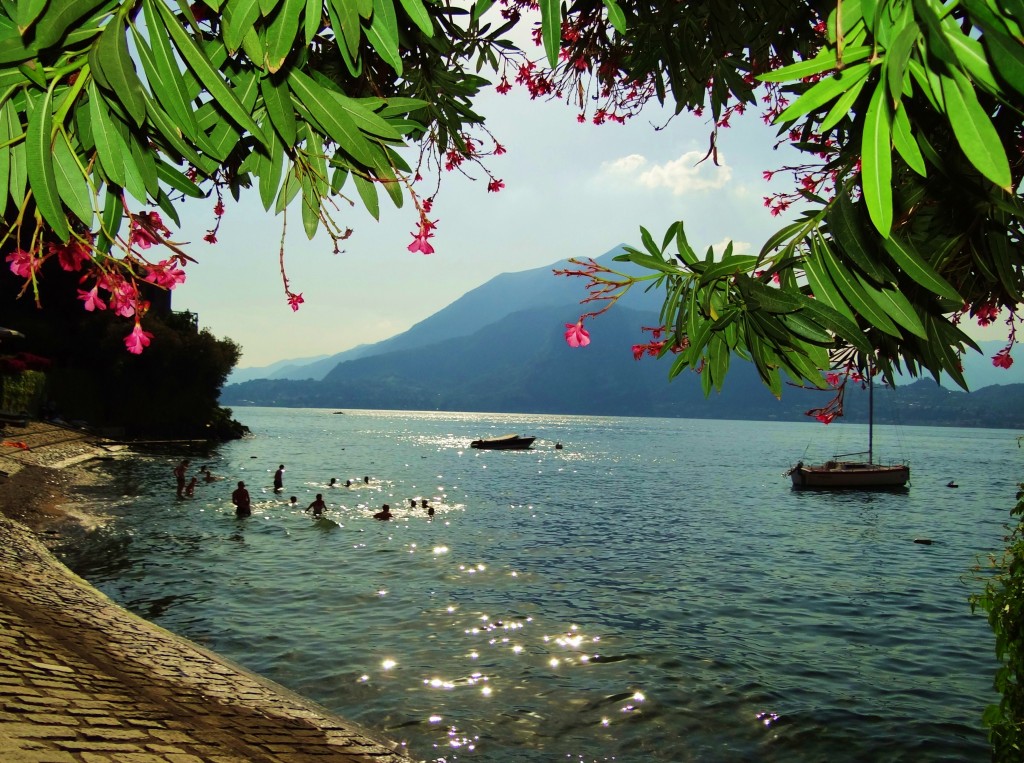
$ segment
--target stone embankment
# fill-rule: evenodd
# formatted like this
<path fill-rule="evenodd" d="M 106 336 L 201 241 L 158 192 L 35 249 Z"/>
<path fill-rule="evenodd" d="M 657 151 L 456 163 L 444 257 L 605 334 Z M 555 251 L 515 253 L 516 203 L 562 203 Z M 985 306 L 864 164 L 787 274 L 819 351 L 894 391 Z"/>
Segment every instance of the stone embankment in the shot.
<path fill-rule="evenodd" d="M 67 466 L 109 454 L 113 446 L 76 430 L 31 422 L 27 428 L 9 427 L 0 438 L 0 586 L 0 761 L 7 763 L 257 763 L 410 763 L 395 747 L 321 707 L 190 642 L 123 610 L 64 567 L 19 516 L 38 528 L 38 514 L 55 517 L 52 507 L 68 489 Z"/>

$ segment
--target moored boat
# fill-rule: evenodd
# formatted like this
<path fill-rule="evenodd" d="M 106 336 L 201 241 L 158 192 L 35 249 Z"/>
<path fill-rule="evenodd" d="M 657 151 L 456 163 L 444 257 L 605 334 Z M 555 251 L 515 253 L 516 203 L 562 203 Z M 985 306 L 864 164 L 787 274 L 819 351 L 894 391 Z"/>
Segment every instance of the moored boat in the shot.
<path fill-rule="evenodd" d="M 515 434 L 509 434 L 491 438 L 484 438 L 472 441 L 469 447 L 479 449 L 518 450 L 529 449 L 536 438 L 534 437 L 525 437 Z"/>

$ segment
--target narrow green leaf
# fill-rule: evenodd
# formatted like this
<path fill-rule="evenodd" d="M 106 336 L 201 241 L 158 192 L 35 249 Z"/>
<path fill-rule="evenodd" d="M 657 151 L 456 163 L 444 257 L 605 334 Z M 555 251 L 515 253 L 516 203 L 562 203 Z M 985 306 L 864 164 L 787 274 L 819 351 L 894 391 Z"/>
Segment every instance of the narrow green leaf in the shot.
<path fill-rule="evenodd" d="M 17 23 L 19 32 L 24 34 L 37 18 L 47 4 L 47 0 L 18 0 L 17 5 Z"/>
<path fill-rule="evenodd" d="M 108 185 L 105 190 L 104 208 L 101 217 L 101 223 L 96 246 L 98 251 L 105 253 L 109 252 L 113 243 L 116 239 L 123 219 L 123 197 Z"/>
<path fill-rule="evenodd" d="M 302 193 L 301 215 L 304 229 L 308 239 L 312 240 L 319 227 L 319 196 L 314 188 L 313 179 L 307 171 L 303 174 L 301 183 Z"/>
<path fill-rule="evenodd" d="M 809 318 L 824 328 L 833 332 L 851 344 L 863 353 L 870 355 L 874 353 L 874 349 L 864 334 L 854 322 L 824 303 L 809 299 L 803 308 Z"/>
<path fill-rule="evenodd" d="M 854 275 L 848 271 L 841 261 L 827 249 L 822 249 L 821 254 L 826 268 L 833 281 L 857 314 L 864 319 L 871 325 L 886 333 L 896 337 L 901 337 L 900 332 L 884 311 L 879 308 L 876 304 L 861 287 Z"/>
<path fill-rule="evenodd" d="M 303 39 L 304 47 L 308 47 L 317 34 L 320 30 L 323 20 L 323 0 L 306 0 L 306 5 L 304 13 L 304 30 Z"/>
<path fill-rule="evenodd" d="M 80 166 L 64 132 L 59 130 L 55 138 L 53 151 L 55 176 L 60 197 L 66 206 L 72 211 L 82 224 L 91 229 L 93 224 L 94 212 L 92 204 L 92 195 L 88 185 L 88 181 Z"/>
<path fill-rule="evenodd" d="M 265 138 L 250 115 L 241 104 L 231 89 L 188 33 L 184 30 L 172 12 L 162 3 L 155 3 L 164 20 L 167 31 L 176 48 L 186 63 L 206 88 L 217 103 L 242 129 L 250 133 L 262 142 Z"/>
<path fill-rule="evenodd" d="M 341 51 L 346 60 L 351 64 L 357 53 L 362 34 L 358 11 L 355 3 L 347 2 L 347 0 L 328 0 L 327 5 L 332 27 L 341 43 Z"/>
<path fill-rule="evenodd" d="M 294 110 L 291 100 L 291 95 L 286 84 L 276 77 L 266 76 L 260 80 L 260 89 L 266 109 L 272 125 L 286 145 L 291 146 L 295 145 L 297 132 Z"/>
<path fill-rule="evenodd" d="M 352 174 L 358 194 L 367 210 L 372 215 L 375 220 L 379 220 L 379 201 L 376 184 L 356 174 Z"/>
<path fill-rule="evenodd" d="M 98 7 L 105 4 L 108 0 L 50 0 L 45 13 L 38 21 L 35 26 L 34 41 L 39 50 L 44 50 L 55 45 L 64 37 L 66 31 L 78 20 L 84 18 Z"/>
<path fill-rule="evenodd" d="M 223 41 L 231 53 L 237 52 L 247 32 L 251 30 L 261 15 L 259 0 L 233 0 L 226 5 L 222 17 Z"/>
<path fill-rule="evenodd" d="M 888 47 L 883 64 L 886 80 L 892 101 L 897 102 L 903 97 L 904 79 L 913 49 L 920 35 L 920 30 L 912 18 L 907 20 L 902 28 Z"/>
<path fill-rule="evenodd" d="M 627 31 L 627 24 L 625 15 L 618 3 L 614 0 L 602 0 L 607 13 L 608 19 L 611 23 L 614 29 L 621 35 L 625 35 Z"/>
<path fill-rule="evenodd" d="M 728 346 L 721 336 L 715 334 L 708 345 L 708 367 L 705 372 L 710 373 L 712 383 L 718 392 L 722 391 L 725 378 L 729 368 L 731 354 Z"/>
<path fill-rule="evenodd" d="M 280 140 L 275 138 L 271 142 L 271 149 L 269 154 L 266 158 L 266 169 L 260 171 L 259 182 L 259 193 L 265 209 L 269 210 L 278 191 L 284 171 L 285 152 Z"/>
<path fill-rule="evenodd" d="M 781 124 L 791 123 L 800 117 L 816 111 L 851 88 L 857 86 L 868 74 L 872 66 L 870 62 L 846 67 L 830 77 L 820 80 L 805 92 L 776 117 L 774 121 Z"/>
<path fill-rule="evenodd" d="M 48 90 L 40 100 L 32 103 L 29 115 L 25 141 L 28 179 L 38 210 L 42 217 L 49 225 L 52 231 L 63 243 L 70 239 L 70 229 L 61 202 L 52 160 L 53 150 L 51 138 L 53 126 L 52 115 L 52 91 Z"/>
<path fill-rule="evenodd" d="M 812 247 L 812 253 L 803 259 L 802 265 L 815 299 L 831 307 L 851 321 L 855 321 L 855 316 L 829 274 L 822 255 L 822 250 L 828 247 L 826 242 L 816 241 Z"/>
<path fill-rule="evenodd" d="M 993 63 L 998 73 L 1007 83 L 1011 88 L 1019 94 L 1024 93 L 1024 50 L 1019 42 L 991 29 L 986 29 L 982 41 L 988 49 Z"/>
<path fill-rule="evenodd" d="M 923 324 L 907 298 L 903 293 L 891 287 L 876 288 L 857 275 L 858 282 L 867 295 L 897 324 L 916 336 L 927 340 Z"/>
<path fill-rule="evenodd" d="M 294 68 L 288 75 L 288 85 L 301 103 L 318 123 L 326 134 L 350 155 L 365 166 L 370 166 L 373 160 L 369 143 L 356 126 L 348 114 L 336 108 L 337 101 L 329 96 L 321 86 Z"/>
<path fill-rule="evenodd" d="M 151 149 L 143 145 L 129 133 L 129 145 L 131 158 L 145 187 L 146 192 L 151 198 L 155 198 L 160 192 L 159 182 L 155 158 Z"/>
<path fill-rule="evenodd" d="M 206 194 L 185 175 L 175 168 L 163 161 L 158 161 L 156 168 L 159 179 L 171 188 L 192 198 L 205 198 Z"/>
<path fill-rule="evenodd" d="M 182 133 L 195 141 L 198 136 L 198 130 L 191 101 L 198 96 L 198 85 L 189 73 L 188 77 L 196 87 L 195 93 L 191 93 L 186 85 L 186 73 L 182 72 L 172 50 L 163 20 L 153 8 L 153 0 L 144 0 L 147 25 L 151 32 L 150 36 L 153 64 L 157 71 L 161 87 L 155 94 L 168 113 L 173 116 Z"/>
<path fill-rule="evenodd" d="M 855 103 L 868 80 L 869 68 L 864 68 L 856 81 L 852 81 L 844 92 L 837 98 L 835 103 L 821 123 L 818 131 L 823 134 L 830 130 L 844 118 L 848 117 Z"/>
<path fill-rule="evenodd" d="M 105 102 L 100 94 L 98 86 L 94 83 L 89 83 L 89 110 L 91 126 L 100 164 L 107 179 L 117 186 L 125 187 L 124 157 L 129 150 L 114 127 Z"/>
<path fill-rule="evenodd" d="M 815 57 L 806 61 L 802 61 L 759 75 L 757 79 L 763 82 L 781 82 L 802 80 L 810 76 L 817 75 L 837 68 L 837 57 L 835 49 L 826 47 Z M 872 49 L 869 45 L 843 49 L 843 61 L 844 67 L 848 65 L 866 58 L 872 53 Z"/>
<path fill-rule="evenodd" d="M 297 170 L 294 164 L 285 176 L 278 195 L 274 212 L 279 213 L 283 212 L 300 191 L 301 185 L 296 175 Z"/>
<path fill-rule="evenodd" d="M 894 280 L 891 273 L 876 259 L 873 249 L 869 248 L 863 233 L 865 222 L 861 213 L 845 191 L 838 195 L 837 202 L 833 204 L 827 217 L 829 230 L 838 249 L 869 277 L 877 283 L 887 283 Z"/>
<path fill-rule="evenodd" d="M 8 197 L 10 181 L 12 147 L 8 144 L 12 137 L 12 121 L 11 116 L 14 108 L 11 101 L 6 101 L 0 109 L 0 214 L 4 211 L 8 204 Z M 18 135 L 21 132 L 19 128 Z"/>
<path fill-rule="evenodd" d="M 373 0 L 373 17 L 369 28 L 364 30 L 365 36 L 375 50 L 381 57 L 400 76 L 403 72 L 403 65 L 399 51 L 397 29 L 397 21 L 391 0 Z"/>
<path fill-rule="evenodd" d="M 267 49 L 265 61 L 265 67 L 271 74 L 280 70 L 295 44 L 299 26 L 300 14 L 305 7 L 307 0 L 283 0 L 268 28 L 265 38 L 267 42 Z"/>
<path fill-rule="evenodd" d="M 10 176 L 9 189 L 12 199 L 17 206 L 22 205 L 26 195 L 28 183 L 26 155 L 26 148 L 24 140 L 12 145 L 10 151 Z M 23 134 L 23 129 L 18 115 L 12 106 L 8 114 L 10 134 L 14 137 Z M 8 101 L 8 106 L 12 105 Z"/>
<path fill-rule="evenodd" d="M 402 5 L 409 17 L 413 22 L 425 35 L 429 37 L 433 36 L 433 26 L 432 21 L 423 4 L 422 0 L 401 0 Z"/>
<path fill-rule="evenodd" d="M 539 0 L 541 12 L 543 45 L 549 66 L 555 68 L 558 62 L 558 57 L 561 47 L 561 10 L 559 0 Z"/>
<path fill-rule="evenodd" d="M 891 237 L 883 242 L 885 250 L 902 271 L 917 283 L 939 296 L 955 301 L 960 304 L 964 302 L 963 298 L 951 284 L 940 275 L 910 243 L 897 237 Z"/>
<path fill-rule="evenodd" d="M 141 126 L 145 118 L 147 97 L 128 51 L 125 26 L 116 21 L 110 21 L 90 53 L 89 60 L 96 78 L 123 106 L 136 125 Z"/>
<path fill-rule="evenodd" d="M 947 16 L 942 23 L 945 40 L 949 45 L 958 61 L 973 81 L 980 85 L 990 93 L 999 93 L 1000 87 L 997 83 L 990 67 L 981 42 L 964 34 L 960 29 L 956 20 L 951 16 Z"/>
<path fill-rule="evenodd" d="M 876 229 L 884 238 L 889 236 L 893 220 L 891 142 L 891 119 L 888 101 L 888 90 L 884 81 L 878 81 L 866 112 L 862 137 L 862 159 L 861 176 L 863 196 L 870 217 Z"/>
<path fill-rule="evenodd" d="M 940 74 L 942 91 L 945 102 L 947 117 L 959 144 L 965 155 L 978 171 L 996 185 L 1009 192 L 1011 184 L 1009 163 L 999 135 L 987 114 L 979 103 L 972 84 L 963 74 L 953 68 L 950 76 Z"/>
<path fill-rule="evenodd" d="M 703 270 L 699 280 L 699 285 L 703 287 L 716 280 L 741 273 L 750 273 L 758 265 L 758 257 L 750 255 L 737 255 L 712 264 Z"/>
<path fill-rule="evenodd" d="M 923 177 L 927 177 L 927 166 L 913 133 L 905 108 L 901 104 L 895 113 L 892 128 L 893 144 L 899 154 L 911 169 Z"/>
<path fill-rule="evenodd" d="M 281 0 L 259 0 L 259 3 L 261 14 L 264 18 L 268 18 L 280 4 Z"/>

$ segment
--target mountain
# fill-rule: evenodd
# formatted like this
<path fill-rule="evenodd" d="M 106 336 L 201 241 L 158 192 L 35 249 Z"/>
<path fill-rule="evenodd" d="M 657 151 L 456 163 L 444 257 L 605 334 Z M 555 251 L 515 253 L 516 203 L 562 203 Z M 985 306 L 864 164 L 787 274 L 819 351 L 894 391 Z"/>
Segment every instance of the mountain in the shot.
<path fill-rule="evenodd" d="M 319 369 L 301 379 L 275 378 L 251 379 L 225 387 L 221 404 L 313 407 L 650 416 L 801 421 L 808 409 L 824 406 L 830 393 L 787 387 L 780 402 L 769 393 L 750 364 L 734 359 L 723 392 L 704 397 L 700 376 L 688 370 L 668 382 L 669 358 L 633 360 L 631 345 L 650 340 L 639 328 L 658 324 L 658 295 L 633 293 L 608 312 L 587 323 L 593 339 L 587 348 L 570 349 L 563 339 L 564 324 L 579 314 L 581 285 L 575 279 L 553 278 L 550 267 L 498 276 L 397 337 L 313 361 L 297 370 Z M 876 389 L 876 420 L 883 422 L 977 426 L 1024 427 L 1024 384 L 1004 384 L 967 394 L 941 387 L 929 379 L 900 385 L 896 391 Z M 847 421 L 866 421 L 865 395 L 851 384 L 847 394 Z M 969 381 L 973 378 L 970 358 L 964 364 Z M 977 358 L 981 372 L 990 360 Z M 598 259 L 611 258 L 617 249 Z"/>

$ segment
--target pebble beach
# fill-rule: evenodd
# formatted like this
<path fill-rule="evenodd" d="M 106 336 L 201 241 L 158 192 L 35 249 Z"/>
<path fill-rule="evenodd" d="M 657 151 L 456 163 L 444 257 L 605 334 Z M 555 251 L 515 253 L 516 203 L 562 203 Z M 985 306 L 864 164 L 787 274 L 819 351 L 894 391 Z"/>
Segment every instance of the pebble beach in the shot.
<path fill-rule="evenodd" d="M 87 465 L 95 459 L 123 456 L 124 447 L 78 430 L 42 422 L 30 422 L 24 427 L 7 426 L 0 451 L 0 759 L 8 763 L 101 763 L 212 763 L 281 762 L 408 763 L 409 759 L 395 745 L 264 678 L 124 610 L 61 564 L 48 550 L 67 530 L 103 520 L 89 505 L 103 489 Z"/>

